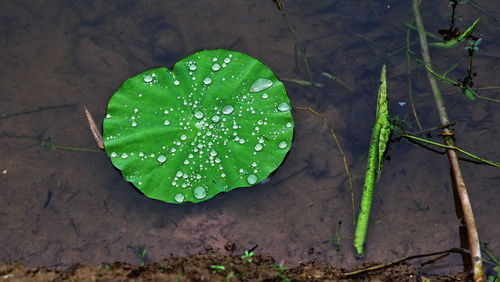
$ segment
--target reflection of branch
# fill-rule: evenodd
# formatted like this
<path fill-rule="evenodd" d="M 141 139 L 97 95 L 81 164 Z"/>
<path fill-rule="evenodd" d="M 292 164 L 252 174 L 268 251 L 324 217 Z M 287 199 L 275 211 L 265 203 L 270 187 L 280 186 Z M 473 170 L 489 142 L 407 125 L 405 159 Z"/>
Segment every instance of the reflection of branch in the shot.
<path fill-rule="evenodd" d="M 408 92 L 410 105 L 417 124 L 419 130 L 422 130 L 422 126 L 418 117 L 415 106 L 413 98 L 412 86 L 411 71 L 411 58 L 409 54 L 410 50 L 410 30 L 408 30 L 406 36 L 406 43 L 407 59 L 407 63 L 408 83 Z M 412 24 L 413 20 L 413 18 L 411 22 Z"/>
<path fill-rule="evenodd" d="M 280 0 L 273 0 L 276 4 L 278 9 L 280 10 L 282 17 L 290 32 L 295 42 L 296 47 L 298 48 L 303 58 L 304 63 L 311 85 L 316 85 L 315 81 L 314 81 L 311 69 L 304 49 L 301 42 L 295 32 L 289 21 L 284 8 Z M 314 86 L 313 91 L 316 95 L 316 90 Z"/>
<path fill-rule="evenodd" d="M 12 113 L 4 114 L 0 114 L 0 119 L 3 119 L 17 116 L 27 114 L 38 112 L 46 110 L 62 108 L 67 107 L 72 107 L 76 105 L 78 105 L 74 103 L 69 104 L 52 105 L 44 106 L 39 106 L 35 108 L 25 110 Z"/>
<path fill-rule="evenodd" d="M 301 85 L 307 86 L 311 86 L 313 84 L 309 81 L 300 79 L 290 78 L 282 78 L 279 80 L 284 81 L 294 83 Z M 315 86 L 318 87 L 323 87 L 323 84 L 319 83 L 315 83 Z"/>
<path fill-rule="evenodd" d="M 346 174 L 347 174 L 350 186 L 351 193 L 351 197 L 353 213 L 353 223 L 355 226 L 356 222 L 355 206 L 354 199 L 354 192 L 352 183 L 352 179 L 348 169 L 347 160 L 345 155 L 335 134 L 333 128 L 329 123 L 327 119 L 324 115 L 309 107 L 294 107 L 297 109 L 303 110 L 307 110 L 319 117 L 323 120 L 323 121 L 329 128 L 336 144 L 343 158 Z"/>
<path fill-rule="evenodd" d="M 347 92 L 352 92 L 351 88 L 343 81 L 340 79 L 328 73 L 324 72 L 322 72 L 322 75 L 336 82 L 346 89 L 349 91 Z"/>
<path fill-rule="evenodd" d="M 481 258 L 481 253 L 478 235 L 469 198 L 466 187 L 459 164 L 456 151 L 452 149 L 447 149 L 447 153 L 451 168 L 454 186 L 459 197 L 465 223 L 466 223 L 470 253 L 473 269 L 474 281 L 484 281 L 484 273 Z M 422 56 L 426 66 L 431 67 L 431 61 L 425 31 L 420 13 L 418 0 L 413 0 L 413 9 L 420 41 Z M 441 123 L 445 124 L 449 123 L 447 114 L 441 94 L 435 77 L 430 72 L 426 72 L 434 95 L 434 99 L 438 110 Z M 445 136 L 445 141 L 446 145 L 455 147 L 451 136 Z M 452 133 L 448 127 L 444 129 L 444 133 Z"/>

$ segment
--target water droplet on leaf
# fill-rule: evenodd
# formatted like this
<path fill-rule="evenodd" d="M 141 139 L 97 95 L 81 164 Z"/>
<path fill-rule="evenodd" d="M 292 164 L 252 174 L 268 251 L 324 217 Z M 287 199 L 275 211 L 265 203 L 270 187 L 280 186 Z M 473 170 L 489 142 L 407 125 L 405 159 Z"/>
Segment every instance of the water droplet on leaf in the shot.
<path fill-rule="evenodd" d="M 159 155 L 158 158 L 157 158 L 160 163 L 162 163 L 166 161 L 166 156 L 162 155 Z"/>
<path fill-rule="evenodd" d="M 278 146 L 279 146 L 280 149 L 285 149 L 287 147 L 287 143 L 285 141 L 281 141 L 283 142 L 280 142 Z"/>
<path fill-rule="evenodd" d="M 216 64 L 212 65 L 212 70 L 214 71 L 218 71 L 220 69 L 220 65 L 218 63 L 214 63 Z"/>
<path fill-rule="evenodd" d="M 289 110 L 290 108 L 290 106 L 286 103 L 285 102 L 281 103 L 278 107 L 278 110 L 284 112 Z"/>
<path fill-rule="evenodd" d="M 179 193 L 177 194 L 176 194 L 174 198 L 176 202 L 180 203 L 183 202 L 183 201 L 185 197 L 183 194 Z"/>
<path fill-rule="evenodd" d="M 194 188 L 193 194 L 194 192 L 194 197 L 198 199 L 202 199 L 206 196 L 206 192 L 205 188 L 201 186 L 196 186 L 198 187 Z"/>
<path fill-rule="evenodd" d="M 249 174 L 251 175 L 248 175 L 247 179 L 248 183 L 252 185 L 256 183 L 257 181 L 257 176 L 253 174 Z"/>
<path fill-rule="evenodd" d="M 250 89 L 250 92 L 259 92 L 268 88 L 271 86 L 272 86 L 273 82 L 271 80 L 263 78 L 259 78 L 251 85 Z"/>
<path fill-rule="evenodd" d="M 199 119 L 203 118 L 203 113 L 200 111 L 196 111 L 194 115 L 197 119 Z"/>
<path fill-rule="evenodd" d="M 226 115 L 227 115 L 231 114 L 234 110 L 234 109 L 231 105 L 227 105 L 222 108 L 222 113 Z"/>

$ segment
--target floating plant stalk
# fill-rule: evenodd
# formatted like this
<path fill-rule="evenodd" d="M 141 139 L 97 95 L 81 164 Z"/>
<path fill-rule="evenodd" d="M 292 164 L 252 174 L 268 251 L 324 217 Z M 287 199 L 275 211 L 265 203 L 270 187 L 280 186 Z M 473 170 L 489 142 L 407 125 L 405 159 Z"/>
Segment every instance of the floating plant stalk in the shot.
<path fill-rule="evenodd" d="M 451 167 L 452 175 L 455 185 L 454 189 L 457 191 L 463 212 L 463 218 L 466 224 L 467 229 L 471 260 L 472 261 L 474 281 L 484 281 L 484 274 L 481 257 L 481 253 L 478 235 L 468 194 L 462 175 L 457 156 L 456 151 L 451 148 L 446 150 Z M 422 19 L 420 13 L 418 0 L 413 0 L 413 8 L 418 32 L 420 40 L 421 50 L 423 59 L 427 67 L 432 67 L 427 41 L 426 35 Z M 435 77 L 430 72 L 426 72 L 433 92 L 434 98 L 439 114 L 441 123 L 445 124 L 449 123 L 448 117 L 440 91 Z M 445 136 L 445 143 L 449 146 L 455 146 L 451 136 Z M 450 128 L 444 128 L 445 133 L 451 133 Z"/>
<path fill-rule="evenodd" d="M 356 249 L 358 257 L 364 257 L 364 246 L 368 224 L 370 213 L 373 191 L 375 180 L 375 174 L 379 178 L 383 164 L 383 160 L 386 147 L 391 132 L 387 100 L 386 67 L 384 64 L 383 66 L 380 80 L 381 82 L 378 93 L 376 119 L 371 138 L 369 151 L 361 205 L 355 232 L 354 245 Z"/>
<path fill-rule="evenodd" d="M 412 86 L 411 71 L 411 56 L 409 55 L 410 49 L 410 30 L 408 30 L 406 36 L 406 46 L 407 56 L 407 60 L 408 88 L 408 92 L 410 105 L 418 127 L 420 131 L 421 130 L 423 129 L 417 114 L 413 98 Z M 410 23 L 411 25 L 413 22 L 413 18 Z"/>

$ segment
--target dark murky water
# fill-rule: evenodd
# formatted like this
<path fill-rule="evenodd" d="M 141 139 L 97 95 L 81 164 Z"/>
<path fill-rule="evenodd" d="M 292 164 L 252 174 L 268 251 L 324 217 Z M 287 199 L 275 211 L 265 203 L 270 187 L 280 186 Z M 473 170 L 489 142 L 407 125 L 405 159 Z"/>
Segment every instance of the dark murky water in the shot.
<path fill-rule="evenodd" d="M 125 181 L 105 154 L 52 150 L 39 146 L 41 140 L 53 135 L 55 145 L 96 148 L 80 104 L 0 119 L 0 262 L 20 261 L 32 265 L 66 266 L 78 262 L 98 263 L 122 260 L 138 264 L 142 249 L 147 249 L 147 260 L 201 252 L 208 246 L 221 250 L 228 239 L 236 242 L 240 253 L 257 243 L 259 253 L 269 253 L 288 264 L 315 259 L 327 260 L 338 266 L 352 267 L 356 263 L 352 246 L 353 232 L 350 192 L 341 156 L 327 128 L 319 118 L 307 111 L 297 110 L 293 113 L 296 125 L 295 140 L 289 155 L 269 183 L 226 193 L 199 204 L 172 205 L 146 198 Z M 240 51 L 260 59 L 284 79 L 308 79 L 301 57 L 297 55 L 290 32 L 273 1 L 124 1 L 95 1 L 3 1 L 0 5 L 0 76 L 1 94 L 0 115 L 44 106 L 85 103 L 98 121 L 102 121 L 109 98 L 127 78 L 156 66 L 172 66 L 178 60 L 200 49 L 226 48 Z M 400 106 L 399 101 L 409 104 L 405 51 L 406 32 L 402 24 L 412 16 L 409 1 L 285 1 L 289 21 L 303 42 L 316 80 L 324 85 L 314 93 L 310 87 L 285 82 L 293 106 L 312 107 L 324 114 L 333 126 L 347 156 L 358 203 L 363 183 L 367 149 L 374 120 L 376 92 L 381 64 L 387 62 L 391 113 L 409 121 L 415 131 L 415 123 L 409 106 Z M 369 259 L 386 260 L 459 246 L 459 221 L 456 217 L 447 157 L 403 141 L 393 143 L 374 199 L 366 249 Z M 500 161 L 500 105 L 484 101 L 472 102 L 451 86 L 441 85 L 450 119 L 456 122 L 457 145 L 492 160 Z M 462 162 L 463 173 L 468 187 L 481 239 L 498 255 L 500 251 L 500 207 L 497 203 L 500 175 L 498 168 Z M 476 34 L 483 38 L 479 54 L 474 58 L 475 86 L 500 86 L 499 27 L 497 17 L 500 7 L 495 1 L 475 1 L 488 15 L 471 6 L 459 7 L 462 30 L 478 17 L 484 18 Z M 412 76 L 416 107 L 425 128 L 438 125 L 438 118 L 425 72 L 413 63 Z M 466 54 L 462 46 L 450 51 L 432 50 L 433 63 L 443 71 L 457 59 L 461 62 L 451 75 L 454 79 L 463 76 L 467 68 Z M 427 29 L 434 32 L 446 27 L 447 0 L 435 6 L 426 0 L 422 12 Z M 461 259 L 453 256 L 435 264 L 436 272 L 460 269 Z M 333 237 L 339 220 L 343 222 L 340 232 L 344 246 L 340 252 L 334 244 L 324 242 Z M 322 76 L 321 72 L 328 72 L 343 80 L 352 91 Z M 500 98 L 498 90 L 479 90 L 481 95 Z M 411 48 L 420 55 L 418 43 Z"/>

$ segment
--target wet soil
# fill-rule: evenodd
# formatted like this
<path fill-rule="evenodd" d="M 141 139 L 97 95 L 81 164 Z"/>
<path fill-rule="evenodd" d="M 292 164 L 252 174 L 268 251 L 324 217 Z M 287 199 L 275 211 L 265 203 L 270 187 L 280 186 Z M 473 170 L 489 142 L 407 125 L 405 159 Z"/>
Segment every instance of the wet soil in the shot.
<path fill-rule="evenodd" d="M 326 262 L 317 262 L 313 261 L 289 268 L 285 266 L 280 267 L 280 263 L 275 261 L 273 257 L 266 255 L 254 255 L 251 262 L 238 256 L 213 252 L 182 257 L 174 257 L 142 265 L 134 265 L 124 262 L 116 262 L 109 264 L 92 265 L 86 264 L 77 264 L 66 269 L 53 269 L 43 266 L 31 267 L 18 263 L 0 265 L 0 276 L 5 281 L 143 281 L 468 281 L 471 277 L 466 273 L 461 273 L 445 276 L 430 276 L 414 266 L 404 263 L 394 265 L 381 269 L 353 275 L 347 274 L 352 271 L 334 267 Z M 356 269 L 363 269 L 376 265 L 380 263 L 365 263 Z"/>

